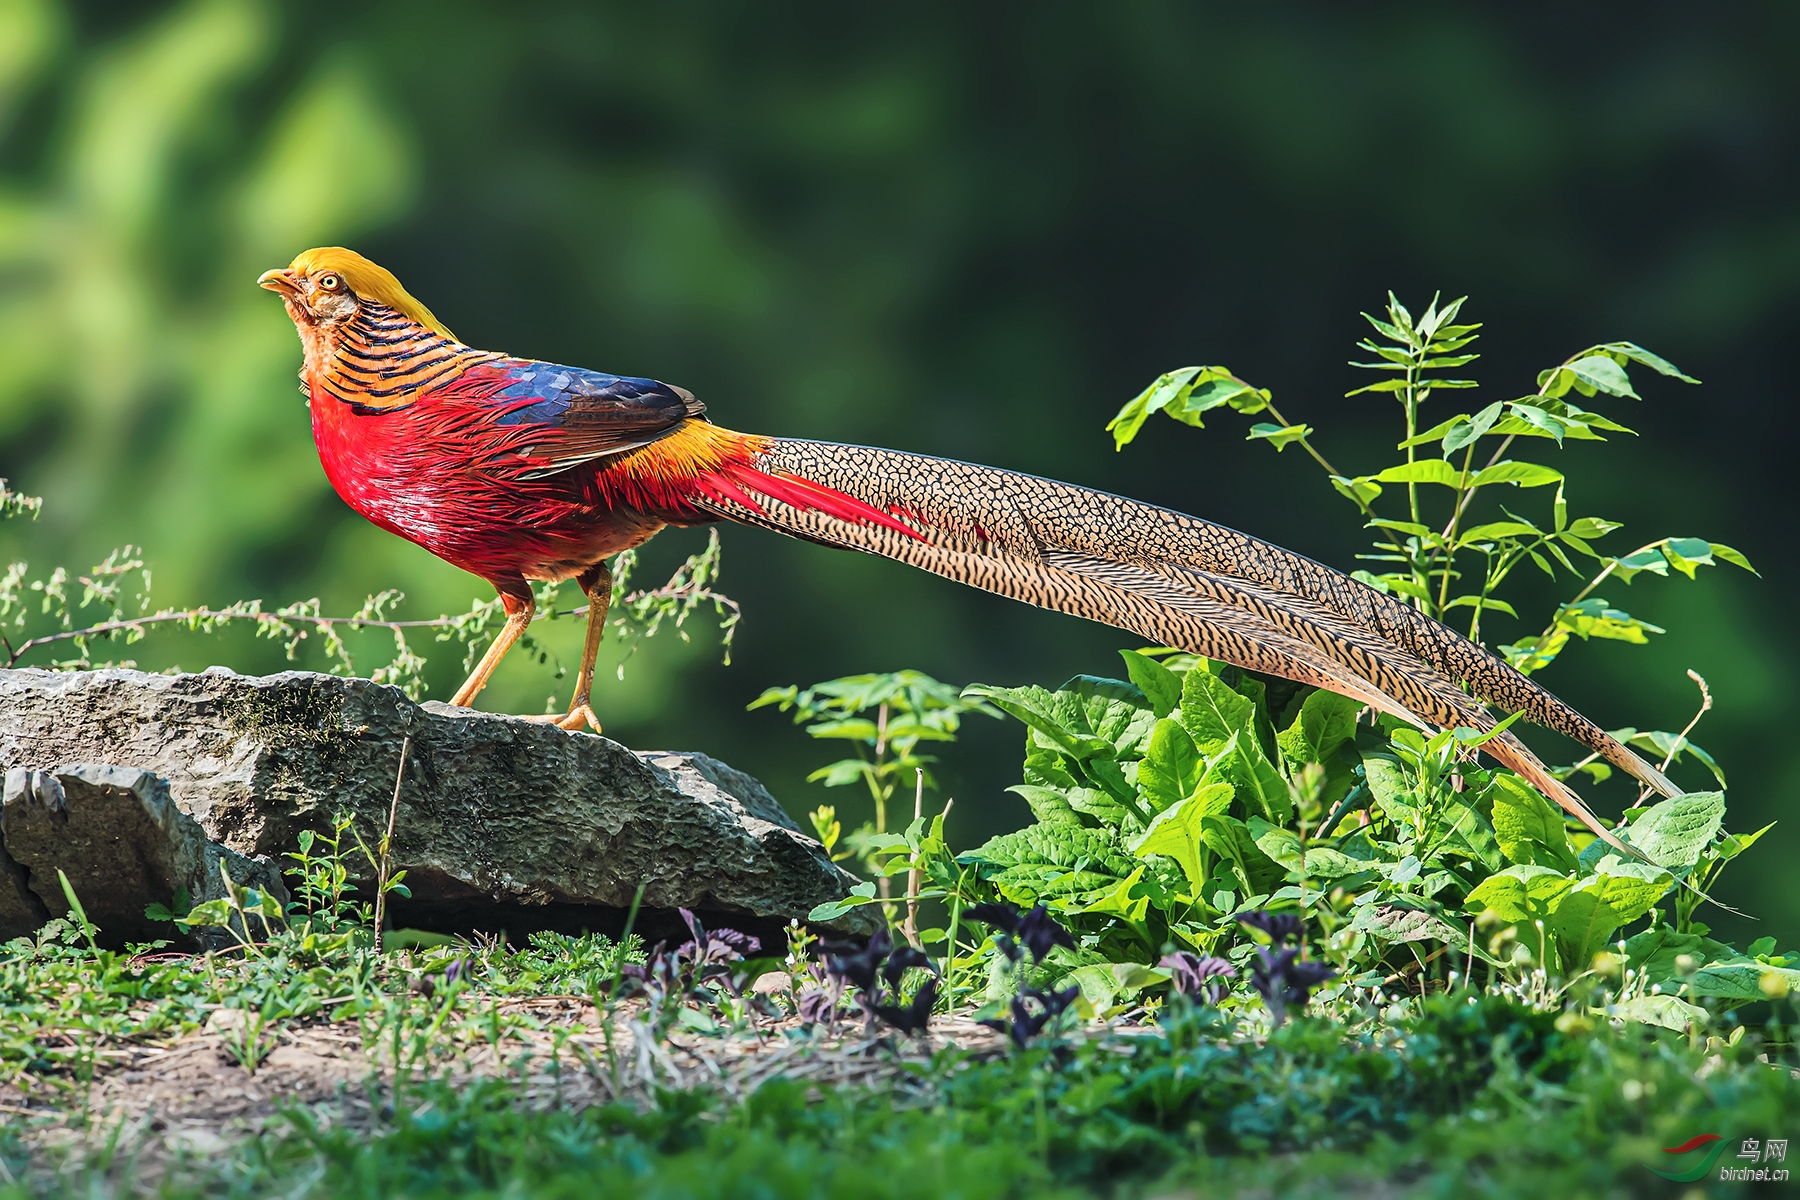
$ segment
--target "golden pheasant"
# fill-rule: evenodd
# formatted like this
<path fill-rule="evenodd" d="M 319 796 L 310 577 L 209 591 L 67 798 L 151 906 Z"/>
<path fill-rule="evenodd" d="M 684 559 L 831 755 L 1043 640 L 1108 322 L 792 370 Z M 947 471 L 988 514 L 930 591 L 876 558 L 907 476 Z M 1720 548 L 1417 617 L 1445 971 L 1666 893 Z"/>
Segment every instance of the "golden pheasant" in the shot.
<path fill-rule="evenodd" d="M 1334 691 L 1426 727 L 1493 728 L 1488 703 L 1565 734 L 1662 794 L 1680 794 L 1662 773 L 1555 696 L 1482 648 L 1404 603 L 1279 546 L 1182 513 L 1038 477 L 909 453 L 731 432 L 708 421 L 702 404 L 680 387 L 478 350 L 461 343 L 387 271 L 348 249 L 309 249 L 258 282 L 281 295 L 305 350 L 301 373 L 323 469 L 343 500 L 370 521 L 491 582 L 507 612 L 506 624 L 451 703 L 469 706 L 534 615 L 530 580 L 577 579 L 590 601 L 585 652 L 564 728 L 598 727 L 590 705 L 592 674 L 612 586 L 606 560 L 669 527 L 733 519 L 833 547 L 879 554 L 991 592 L 1124 628 L 1156 642 Z M 1612 833 L 1509 731 L 1483 747 L 1615 846 Z"/>

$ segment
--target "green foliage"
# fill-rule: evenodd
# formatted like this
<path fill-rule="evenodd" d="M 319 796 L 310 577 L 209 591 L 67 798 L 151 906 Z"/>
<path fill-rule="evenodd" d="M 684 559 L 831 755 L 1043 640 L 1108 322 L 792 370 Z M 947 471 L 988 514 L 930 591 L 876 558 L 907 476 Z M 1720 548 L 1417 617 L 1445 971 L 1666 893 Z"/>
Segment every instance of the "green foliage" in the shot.
<path fill-rule="evenodd" d="M 1315 429 L 1283 419 L 1266 390 L 1256 390 L 1220 367 L 1188 368 L 1163 376 L 1125 406 L 1107 427 L 1119 448 L 1132 441 L 1150 415 L 1160 411 L 1197 427 L 1199 413 L 1226 403 L 1244 413 L 1269 413 L 1276 423 L 1253 425 L 1248 438 L 1301 447 L 1324 469 L 1334 490 L 1354 505 L 1377 537 L 1372 552 L 1361 557 L 1380 566 L 1354 576 L 1447 622 L 1466 620 L 1469 639 L 1480 642 L 1486 614 L 1520 615 L 1501 593 L 1516 569 L 1528 562 L 1554 579 L 1568 574 L 1583 582 L 1574 595 L 1551 614 L 1540 633 L 1499 647 L 1509 662 L 1527 674 L 1554 663 L 1573 637 L 1643 644 L 1662 629 L 1612 606 L 1595 592 L 1609 579 L 1628 584 L 1645 571 L 1666 578 L 1672 569 L 1693 580 L 1697 567 L 1725 562 L 1750 570 L 1749 560 L 1730 546 L 1689 537 L 1662 537 L 1624 555 L 1607 554 L 1593 545 L 1622 526 L 1595 516 L 1569 517 L 1566 473 L 1543 464 L 1507 458 L 1520 439 L 1546 439 L 1560 449 L 1569 441 L 1604 441 L 1606 433 L 1632 433 L 1624 425 L 1576 403 L 1576 399 L 1639 399 L 1628 370 L 1636 365 L 1690 384 L 1698 382 L 1653 353 L 1626 341 L 1587 347 L 1538 374 L 1536 392 L 1418 429 L 1426 405 L 1437 391 L 1472 389 L 1476 381 L 1444 374 L 1472 363 L 1480 324 L 1457 322 L 1464 299 L 1440 306 L 1436 297 L 1417 319 L 1390 293 L 1384 319 L 1364 314 L 1377 335 L 1357 345 L 1376 360 L 1351 364 L 1388 377 L 1346 395 L 1391 394 L 1400 406 L 1404 460 L 1367 475 L 1340 474 L 1314 445 Z M 1553 489 L 1547 512 L 1533 520 L 1507 508 L 1498 498 L 1512 489 Z"/>
<path fill-rule="evenodd" d="M 990 705 L 960 696 L 957 689 L 914 670 L 890 673 L 857 675 L 818 683 L 804 689 L 794 686 L 767 689 L 747 707 L 752 710 L 771 705 L 787 713 L 815 739 L 850 742 L 855 754 L 814 770 L 807 779 L 830 788 L 865 784 L 873 801 L 874 819 L 847 835 L 847 846 L 873 870 L 875 856 L 900 845 L 888 828 L 888 807 L 898 787 L 936 788 L 928 768 L 936 757 L 919 752 L 921 742 L 953 743 L 965 714 L 999 715 Z M 812 818 L 822 840 L 834 847 L 841 830 L 834 808 L 822 808 Z"/>
<path fill-rule="evenodd" d="M 1452 729 L 1429 737 L 1389 720 L 1359 726 L 1356 704 L 1335 695 L 1162 650 L 1124 654 L 1133 683 L 1080 676 L 1060 689 L 971 687 L 969 691 L 1027 724 L 1023 794 L 1037 822 L 959 856 L 998 897 L 1025 907 L 1043 903 L 1078 935 L 1078 949 L 1057 955 L 1055 974 L 1071 974 L 1107 1003 L 1161 985 L 1167 976 L 1131 975 L 1128 965 L 1150 966 L 1173 944 L 1243 960 L 1253 950 L 1236 914 L 1268 908 L 1298 912 L 1316 932 L 1316 949 L 1355 988 L 1379 988 L 1404 978 L 1413 988 L 1484 965 L 1491 986 L 1554 1006 L 1604 951 L 1610 953 L 1635 924 L 1681 938 L 1696 937 L 1692 900 L 1677 882 L 1711 885 L 1723 864 L 1755 840 L 1723 836 L 1724 793 L 1692 793 L 1631 811 L 1618 836 L 1650 861 L 1624 861 L 1510 771 L 1478 768 L 1469 754 L 1492 735 Z M 1695 1000 L 1731 997 L 1697 984 L 1636 970 L 1629 984 L 1593 1003 L 1645 1019 L 1692 1023 Z M 1738 992 L 1756 987 L 1783 963 L 1753 969 L 1738 952 L 1715 943 L 1705 951 L 1706 969 L 1735 970 Z M 1639 1003 L 1655 996 L 1686 1006 Z"/>

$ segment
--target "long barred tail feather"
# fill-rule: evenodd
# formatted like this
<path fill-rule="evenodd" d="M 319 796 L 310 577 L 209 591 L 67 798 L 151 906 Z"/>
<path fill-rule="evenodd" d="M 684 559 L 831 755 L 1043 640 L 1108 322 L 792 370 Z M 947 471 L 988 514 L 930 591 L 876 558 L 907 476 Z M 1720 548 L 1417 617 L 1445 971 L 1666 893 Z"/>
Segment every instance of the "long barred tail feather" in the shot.
<path fill-rule="evenodd" d="M 1664 796 L 1681 793 L 1659 770 L 1510 665 L 1408 605 L 1303 556 L 1204 520 L 1142 502 L 1014 472 L 882 449 L 787 439 L 766 439 L 752 463 L 725 466 L 701 483 L 694 504 L 713 515 L 777 530 L 823 544 L 882 555 L 997 594 L 1132 630 L 1154 640 L 1237 665 L 1330 689 L 1424 726 L 1492 729 L 1489 703 L 1567 735 Z M 1483 746 L 1491 758 L 1516 771 L 1615 848 L 1633 853 L 1509 731 Z"/>

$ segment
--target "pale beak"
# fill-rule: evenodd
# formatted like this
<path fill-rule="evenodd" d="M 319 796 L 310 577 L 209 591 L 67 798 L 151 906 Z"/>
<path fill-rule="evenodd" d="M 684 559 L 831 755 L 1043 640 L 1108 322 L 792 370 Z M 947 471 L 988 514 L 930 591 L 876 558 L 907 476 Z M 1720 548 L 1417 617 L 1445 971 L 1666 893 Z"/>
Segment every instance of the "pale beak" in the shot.
<path fill-rule="evenodd" d="M 257 283 L 261 287 L 281 294 L 286 298 L 298 298 L 301 293 L 300 287 L 291 270 L 285 268 L 268 270 L 258 277 Z"/>

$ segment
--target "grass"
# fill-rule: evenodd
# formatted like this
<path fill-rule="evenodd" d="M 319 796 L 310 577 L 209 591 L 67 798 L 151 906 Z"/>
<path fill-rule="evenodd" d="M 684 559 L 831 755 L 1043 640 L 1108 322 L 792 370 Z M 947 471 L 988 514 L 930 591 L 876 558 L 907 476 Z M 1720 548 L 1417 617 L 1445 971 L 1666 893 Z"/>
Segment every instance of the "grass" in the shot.
<path fill-rule="evenodd" d="M 366 907 L 351 898 L 342 830 L 294 854 L 297 905 L 264 921 L 263 898 L 242 889 L 208 914 L 237 930 L 237 950 L 202 955 L 102 950 L 82 910 L 0 950 L 0 1197 L 261 1196 L 1002 1197 L 1225 1195 L 1681 1196 L 1686 1186 L 1652 1174 L 1693 1164 L 1663 1151 L 1697 1136 L 1787 1138 L 1800 1106 L 1782 1031 L 1682 1034 L 1472 990 L 1404 1000 L 1347 993 L 1273 1029 L 1255 1008 L 1210 1009 L 1173 997 L 1149 1025 L 1053 1029 L 1021 1051 L 966 1020 L 937 1019 L 928 1042 L 876 1036 L 848 1009 L 835 1030 L 800 1022 L 796 989 L 823 976 L 797 965 L 794 987 L 737 994 L 770 960 L 743 961 L 715 935 L 687 959 L 646 957 L 638 941 L 536 934 L 526 946 L 427 938 L 377 953 Z"/>
<path fill-rule="evenodd" d="M 540 936 L 523 949 L 465 943 L 379 956 L 354 931 L 278 930 L 255 954 L 134 957 L 94 950 L 75 925 L 8 946 L 0 963 L 0 1060 L 13 1096 L 0 1155 L 9 1180 L 0 1197 L 195 1196 L 383 1197 L 398 1196 L 1034 1196 L 1229 1194 L 1681 1195 L 1648 1168 L 1694 1134 L 1785 1138 L 1800 1108 L 1800 1090 L 1789 1070 L 1758 1061 L 1758 1038 L 1694 1040 L 1671 1032 L 1569 1019 L 1477 993 L 1430 997 L 1394 1023 L 1300 1017 L 1275 1030 L 1206 1009 L 1169 1010 L 1158 1028 L 1068 1033 L 1019 1053 L 944 1045 L 928 1055 L 891 1040 L 830 1039 L 796 1026 L 777 997 L 763 1017 L 742 1003 L 683 1003 L 672 1039 L 728 1065 L 720 1075 L 648 1068 L 653 1087 L 603 1089 L 576 1103 L 541 1086 L 544 1058 L 577 1045 L 529 1010 L 529 1000 L 578 997 L 602 1048 L 651 1029 L 645 1004 L 609 1002 L 610 985 L 631 955 L 604 939 Z M 158 1144 L 148 1124 L 120 1119 L 95 1101 L 116 1057 L 210 1027 L 229 1063 L 216 1069 L 244 1083 L 276 1044 L 308 1030 L 341 1030 L 362 1053 L 362 1075 L 322 1102 L 291 1103 L 253 1129 L 197 1152 Z M 857 1065 L 857 1082 L 821 1083 L 799 1069 L 733 1088 L 727 1049 L 744 1042 Z M 637 1074 L 599 1052 L 565 1053 L 566 1069 L 585 1080 Z M 215 1018 L 221 1006 L 246 1014 L 232 1023 Z"/>

